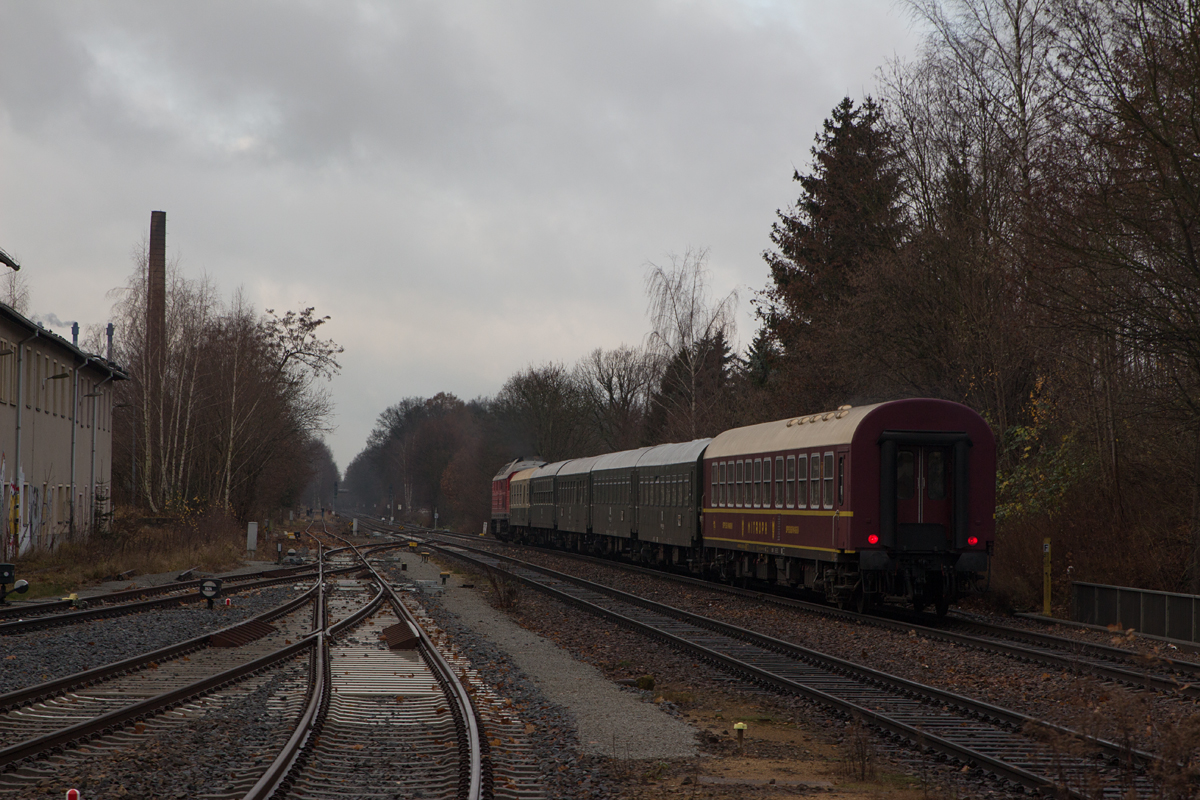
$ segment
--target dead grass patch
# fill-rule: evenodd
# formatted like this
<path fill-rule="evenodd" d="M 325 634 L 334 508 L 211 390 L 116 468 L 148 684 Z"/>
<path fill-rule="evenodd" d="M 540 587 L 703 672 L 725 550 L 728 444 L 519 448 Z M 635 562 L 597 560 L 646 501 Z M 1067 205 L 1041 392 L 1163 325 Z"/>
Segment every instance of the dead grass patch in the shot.
<path fill-rule="evenodd" d="M 197 567 L 205 571 L 223 571 L 240 565 L 245 555 L 245 530 L 238 522 L 221 511 L 213 510 L 184 519 L 147 524 L 139 511 L 118 507 L 108 532 L 85 541 L 62 544 L 52 551 L 38 551 L 16 560 L 18 576 L 30 582 L 29 598 L 60 595 L 115 578 L 122 573 L 132 570 L 134 574 L 154 574 Z"/>

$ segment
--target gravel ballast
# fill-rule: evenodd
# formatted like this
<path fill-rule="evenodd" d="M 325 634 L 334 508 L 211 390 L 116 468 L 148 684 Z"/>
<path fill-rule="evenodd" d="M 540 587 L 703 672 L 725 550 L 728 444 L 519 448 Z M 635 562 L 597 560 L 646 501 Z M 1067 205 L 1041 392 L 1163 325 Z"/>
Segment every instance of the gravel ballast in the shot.
<path fill-rule="evenodd" d="M 301 591 L 289 586 L 271 587 L 232 596 L 232 606 L 219 604 L 210 611 L 201 602 L 175 608 L 161 608 L 139 614 L 92 621 L 3 637 L 3 667 L 0 671 L 0 694 L 77 673 L 203 635 L 241 622 L 295 598 Z"/>

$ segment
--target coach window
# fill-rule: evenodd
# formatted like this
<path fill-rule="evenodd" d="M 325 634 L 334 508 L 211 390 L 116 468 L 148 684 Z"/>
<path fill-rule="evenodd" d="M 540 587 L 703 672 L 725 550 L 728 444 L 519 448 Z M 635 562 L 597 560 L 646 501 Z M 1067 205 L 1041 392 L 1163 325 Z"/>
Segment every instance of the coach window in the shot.
<path fill-rule="evenodd" d="M 769 508 L 771 504 L 772 475 L 770 458 L 763 459 L 763 477 L 761 503 L 763 508 Z"/>
<path fill-rule="evenodd" d="M 772 478 L 771 459 L 766 457 L 763 462 L 762 506 L 767 509 L 771 506 L 772 498 Z"/>
<path fill-rule="evenodd" d="M 926 452 L 927 462 L 927 495 L 929 500 L 943 500 L 946 496 L 945 464 L 944 451 L 931 449 Z"/>
<path fill-rule="evenodd" d="M 825 453 L 823 464 L 824 500 L 824 508 L 832 508 L 834 499 L 834 480 L 833 469 L 834 465 L 833 461 L 834 457 L 833 453 Z"/>
<path fill-rule="evenodd" d="M 803 454 L 797 457 L 798 461 L 797 478 L 797 507 L 802 508 L 806 508 L 808 504 L 808 456 Z"/>
<path fill-rule="evenodd" d="M 837 468 L 837 503 L 839 507 L 844 505 L 844 501 L 845 455 L 839 453 Z"/>
<path fill-rule="evenodd" d="M 717 493 L 714 498 L 714 505 L 721 507 L 725 507 L 726 503 L 726 466 L 725 462 L 721 462 L 713 467 L 719 472 Z"/>
<path fill-rule="evenodd" d="M 776 457 L 775 462 L 775 507 L 779 508 L 783 507 L 784 501 L 784 492 L 783 457 Z M 790 501 L 790 490 L 788 493 Z"/>
<path fill-rule="evenodd" d="M 734 500 L 734 505 L 740 508 L 743 504 L 743 461 L 737 461 L 735 467 Z"/>
<path fill-rule="evenodd" d="M 819 453 L 813 453 L 810 458 L 810 472 L 809 476 L 810 494 L 809 507 L 815 509 L 820 508 L 820 457 Z"/>
<path fill-rule="evenodd" d="M 786 506 L 792 509 L 795 505 L 795 487 L 794 483 L 796 479 L 796 461 L 795 456 L 787 456 L 787 462 L 786 485 L 785 495 L 786 493 Z"/>
<path fill-rule="evenodd" d="M 756 508 L 761 506 L 761 493 L 762 471 L 761 459 L 755 459 L 753 463 L 752 490 L 752 505 Z"/>
<path fill-rule="evenodd" d="M 906 450 L 900 450 L 897 454 L 897 474 L 896 487 L 897 499 L 908 500 L 912 498 L 914 493 L 914 455 L 912 451 Z"/>

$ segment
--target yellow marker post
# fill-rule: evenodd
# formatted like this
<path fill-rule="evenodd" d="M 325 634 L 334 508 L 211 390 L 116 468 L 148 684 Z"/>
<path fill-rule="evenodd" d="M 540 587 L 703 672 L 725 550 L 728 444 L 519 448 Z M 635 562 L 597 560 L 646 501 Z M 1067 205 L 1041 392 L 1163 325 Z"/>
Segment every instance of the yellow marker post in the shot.
<path fill-rule="evenodd" d="M 1043 566 L 1043 615 L 1048 617 L 1051 616 L 1051 537 L 1045 537 L 1043 544 L 1044 563 Z"/>

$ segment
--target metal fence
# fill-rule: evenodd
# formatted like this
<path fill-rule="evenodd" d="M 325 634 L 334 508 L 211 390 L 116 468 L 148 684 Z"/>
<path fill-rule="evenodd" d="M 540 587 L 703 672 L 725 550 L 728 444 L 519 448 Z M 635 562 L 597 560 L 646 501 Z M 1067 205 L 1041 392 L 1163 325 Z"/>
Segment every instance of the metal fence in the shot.
<path fill-rule="evenodd" d="M 1144 634 L 1192 642 L 1200 642 L 1200 596 L 1080 582 L 1073 582 L 1071 612 L 1073 621 L 1104 626 L 1118 624 L 1124 629 L 1133 629 Z"/>

